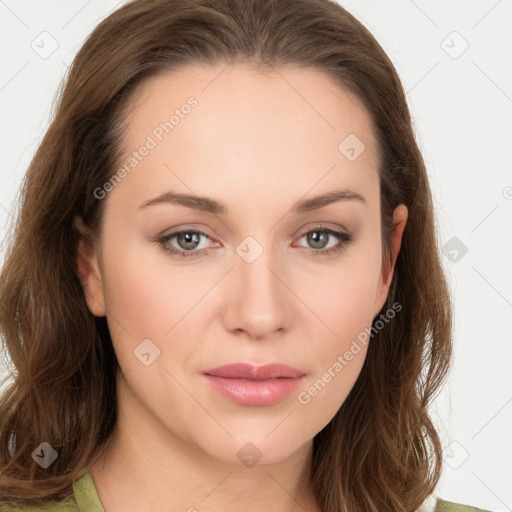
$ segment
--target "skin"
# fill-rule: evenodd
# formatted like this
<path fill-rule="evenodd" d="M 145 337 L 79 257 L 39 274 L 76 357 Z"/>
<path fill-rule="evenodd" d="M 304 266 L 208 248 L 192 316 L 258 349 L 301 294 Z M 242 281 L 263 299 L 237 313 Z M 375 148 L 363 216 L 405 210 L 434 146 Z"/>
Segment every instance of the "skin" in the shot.
<path fill-rule="evenodd" d="M 271 73 L 258 72 L 244 63 L 230 66 L 190 67 L 149 79 L 136 92 L 130 104 L 122 163 L 139 147 L 159 124 L 193 95 L 199 103 L 147 156 L 107 194 L 101 238 L 93 244 L 80 237 L 78 266 L 89 309 L 94 316 L 106 316 L 121 370 L 118 376 L 119 432 L 110 458 L 94 462 L 89 469 L 106 512 L 147 510 L 249 512 L 318 511 L 309 487 L 296 488 L 301 473 L 310 463 L 314 436 L 330 422 L 357 380 L 367 351 L 366 345 L 307 405 L 298 402 L 298 393 L 308 390 L 372 323 L 386 299 L 407 218 L 404 204 L 395 209 L 391 267 L 382 266 L 378 159 L 370 116 L 361 103 L 320 71 L 287 67 Z M 202 371 L 238 361 L 257 365 L 280 362 L 305 371 L 306 377 L 298 390 L 273 406 L 246 406 L 230 402 L 202 380 Z M 227 206 L 227 214 L 214 214 L 168 203 L 140 209 L 141 203 L 170 191 L 214 198 Z M 193 250 L 203 254 L 188 259 L 166 253 L 155 239 L 183 227 L 207 232 Z M 348 188 L 364 196 L 366 203 L 354 200 L 339 201 L 306 213 L 291 213 L 295 203 L 339 188 Z M 317 226 L 349 231 L 355 239 L 341 251 L 324 256 L 313 253 L 343 243 L 331 234 L 322 245 L 303 235 Z M 351 162 L 337 148 L 348 134 L 356 134 L 367 148 Z M 160 355 L 147 367 L 133 354 L 137 346 L 148 337 L 160 350 Z M 249 264 L 235 250 L 250 235 L 264 248 L 262 254 Z M 248 468 L 236 454 L 249 441 L 258 448 L 262 459 Z M 166 244 L 185 253 L 186 240 L 175 237 Z M 83 223 L 77 217 L 75 226 L 83 233 Z"/>

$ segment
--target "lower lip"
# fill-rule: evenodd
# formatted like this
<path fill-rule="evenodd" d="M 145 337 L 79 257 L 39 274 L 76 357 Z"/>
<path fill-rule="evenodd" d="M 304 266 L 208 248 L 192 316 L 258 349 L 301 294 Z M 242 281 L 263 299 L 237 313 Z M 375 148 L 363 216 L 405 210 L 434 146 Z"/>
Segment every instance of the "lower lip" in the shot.
<path fill-rule="evenodd" d="M 204 375 L 212 387 L 229 399 L 239 404 L 250 406 L 259 406 L 272 405 L 279 402 L 296 389 L 300 384 L 304 377 L 290 378 L 286 377 L 264 380 L 253 380 L 229 378 L 224 378 L 205 374 Z"/>

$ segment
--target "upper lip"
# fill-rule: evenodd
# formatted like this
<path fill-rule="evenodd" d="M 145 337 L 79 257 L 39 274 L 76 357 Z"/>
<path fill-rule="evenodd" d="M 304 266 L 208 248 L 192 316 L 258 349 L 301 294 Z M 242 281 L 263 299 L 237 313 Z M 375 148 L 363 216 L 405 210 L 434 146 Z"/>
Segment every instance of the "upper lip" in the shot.
<path fill-rule="evenodd" d="M 241 378 L 255 380 L 264 380 L 282 377 L 293 378 L 301 377 L 306 374 L 298 369 L 282 364 L 269 364 L 260 366 L 256 366 L 246 363 L 236 363 L 218 367 L 216 368 L 205 371 L 204 374 L 226 378 Z"/>

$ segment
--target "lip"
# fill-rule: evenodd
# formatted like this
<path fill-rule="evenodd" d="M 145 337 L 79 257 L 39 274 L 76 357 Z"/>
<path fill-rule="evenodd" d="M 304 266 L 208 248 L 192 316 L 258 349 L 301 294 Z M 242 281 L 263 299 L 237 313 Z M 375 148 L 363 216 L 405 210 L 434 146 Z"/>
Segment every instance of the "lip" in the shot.
<path fill-rule="evenodd" d="M 239 363 L 219 367 L 203 372 L 204 377 L 213 388 L 225 397 L 238 404 L 250 406 L 257 406 L 272 405 L 279 402 L 296 389 L 300 384 L 305 376 L 303 371 L 281 364 L 270 364 L 257 367 L 253 365 L 244 363 Z"/>
<path fill-rule="evenodd" d="M 213 369 L 207 370 L 204 373 L 208 375 L 227 378 L 258 380 L 265 380 L 285 377 L 294 378 L 304 376 L 305 372 L 295 368 L 282 364 L 270 364 L 259 366 L 255 366 L 248 363 L 236 363 L 218 367 Z"/>

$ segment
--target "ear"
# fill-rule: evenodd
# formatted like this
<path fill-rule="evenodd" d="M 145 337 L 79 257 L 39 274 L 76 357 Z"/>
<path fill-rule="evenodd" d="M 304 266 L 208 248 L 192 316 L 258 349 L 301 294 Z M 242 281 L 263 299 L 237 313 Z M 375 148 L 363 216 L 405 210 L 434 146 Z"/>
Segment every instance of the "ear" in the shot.
<path fill-rule="evenodd" d="M 393 277 L 395 265 L 401 246 L 402 237 L 408 216 L 408 209 L 404 204 L 400 204 L 395 208 L 393 216 L 393 225 L 396 226 L 391 236 L 391 261 L 383 264 L 381 268 L 381 273 L 379 281 L 374 314 L 375 317 L 383 306 L 386 300 L 391 282 Z"/>
<path fill-rule="evenodd" d="M 106 316 L 102 277 L 97 254 L 97 248 L 90 230 L 86 227 L 81 217 L 75 217 L 73 224 L 79 234 L 77 252 L 77 262 L 78 276 L 83 288 L 88 307 L 92 314 L 98 317 Z"/>

